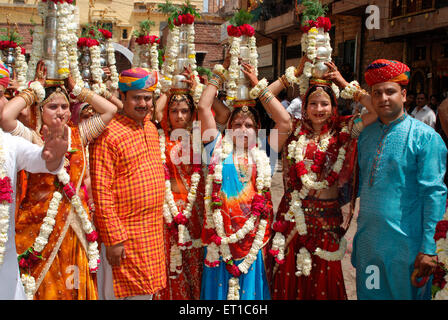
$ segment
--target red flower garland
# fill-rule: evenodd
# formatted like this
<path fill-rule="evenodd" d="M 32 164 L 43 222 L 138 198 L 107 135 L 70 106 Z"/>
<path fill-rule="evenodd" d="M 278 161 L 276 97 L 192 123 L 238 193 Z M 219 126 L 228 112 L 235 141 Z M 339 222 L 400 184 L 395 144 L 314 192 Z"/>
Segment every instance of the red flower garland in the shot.
<path fill-rule="evenodd" d="M 194 22 L 194 17 L 192 14 L 188 13 L 186 14 L 178 15 L 178 17 L 173 20 L 173 24 L 176 26 L 179 26 L 183 24 L 193 24 Z"/>
<path fill-rule="evenodd" d="M 448 221 L 446 220 L 442 220 L 437 223 L 435 231 L 434 240 L 437 241 L 441 239 L 446 237 L 448 230 Z"/>
<path fill-rule="evenodd" d="M 12 196 L 13 190 L 11 185 L 11 181 L 9 177 L 6 176 L 2 179 L 0 179 L 0 201 L 5 201 L 9 203 L 12 203 Z"/>
<path fill-rule="evenodd" d="M 99 44 L 98 40 L 90 38 L 84 37 L 82 37 L 78 39 L 77 46 L 81 48 L 82 47 L 90 47 L 99 45 Z"/>
<path fill-rule="evenodd" d="M 243 36 L 243 35 L 251 37 L 252 36 L 255 34 L 255 30 L 252 26 L 248 24 L 245 24 L 241 26 L 236 26 L 230 25 L 227 27 L 227 31 L 229 36 L 238 37 Z"/>
<path fill-rule="evenodd" d="M 154 35 L 141 35 L 136 39 L 136 43 L 140 45 L 148 44 L 152 44 L 156 43 L 159 44 L 160 42 L 160 38 Z"/>
<path fill-rule="evenodd" d="M 109 39 L 112 38 L 112 34 L 109 30 L 103 29 L 98 29 L 99 32 L 103 34 L 101 35 L 103 35 L 105 39 Z"/>
<path fill-rule="evenodd" d="M 3 40 L 5 41 L 0 41 L 0 50 L 4 50 L 10 48 L 15 48 L 19 45 L 16 42 L 7 40 Z"/>
<path fill-rule="evenodd" d="M 318 17 L 316 21 L 310 20 L 306 21 L 304 25 L 301 28 L 302 32 L 304 33 L 308 33 L 309 30 L 314 27 L 319 28 L 323 28 L 325 32 L 328 32 L 331 28 L 331 21 L 329 18 L 325 17 Z"/>
<path fill-rule="evenodd" d="M 228 261 L 226 261 L 226 268 L 229 273 L 234 277 L 238 277 L 242 274 L 238 267 L 234 262 L 232 259 Z"/>

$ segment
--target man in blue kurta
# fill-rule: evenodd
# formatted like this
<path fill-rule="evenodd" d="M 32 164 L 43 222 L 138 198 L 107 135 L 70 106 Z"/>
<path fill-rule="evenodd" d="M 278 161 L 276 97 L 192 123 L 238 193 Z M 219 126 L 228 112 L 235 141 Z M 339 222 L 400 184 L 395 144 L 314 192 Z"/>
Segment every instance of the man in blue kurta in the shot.
<path fill-rule="evenodd" d="M 352 263 L 356 269 L 358 299 L 430 299 L 430 282 L 421 288 L 417 288 L 418 283 L 411 284 L 411 275 L 415 271 L 416 278 L 423 279 L 431 275 L 435 266 L 436 245 L 433 238 L 437 222 L 442 219 L 445 210 L 446 188 L 443 179 L 445 172 L 447 150 L 441 137 L 430 127 L 406 114 L 403 108 L 406 97 L 406 86 L 408 82 L 409 68 L 400 62 L 381 59 L 373 62 L 366 70 L 366 81 L 371 88 L 371 100 L 379 119 L 373 124 L 365 128 L 359 138 L 358 149 L 360 197 L 360 208 L 357 231 L 354 240 Z"/>

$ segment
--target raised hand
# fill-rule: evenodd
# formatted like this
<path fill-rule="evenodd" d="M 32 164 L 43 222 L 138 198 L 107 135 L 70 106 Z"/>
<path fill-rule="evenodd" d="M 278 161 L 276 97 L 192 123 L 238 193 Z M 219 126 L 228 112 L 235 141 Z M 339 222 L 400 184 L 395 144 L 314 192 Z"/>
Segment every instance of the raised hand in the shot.
<path fill-rule="evenodd" d="M 189 67 L 184 67 L 184 72 L 181 74 L 186 77 L 186 79 L 182 81 L 186 83 L 189 85 L 191 91 L 194 91 L 197 85 L 195 78 L 190 65 L 187 66 Z"/>
<path fill-rule="evenodd" d="M 43 137 L 45 144 L 42 153 L 42 158 L 46 161 L 48 170 L 52 171 L 56 170 L 59 166 L 68 148 L 68 139 L 69 135 L 68 126 L 62 124 L 61 119 L 57 118 L 53 122 L 50 126 L 45 125 L 42 127 Z"/>
<path fill-rule="evenodd" d="M 304 67 L 306 62 L 312 62 L 305 54 L 300 60 L 298 67 L 296 68 L 295 75 L 297 77 L 299 77 L 303 72 Z"/>
<path fill-rule="evenodd" d="M 245 75 L 248 80 L 249 80 L 252 87 L 255 87 L 258 83 L 259 82 L 257 77 L 255 73 L 255 69 L 252 65 L 245 63 L 243 63 L 241 64 L 243 68 L 242 71 Z"/>
<path fill-rule="evenodd" d="M 76 84 L 76 83 L 71 74 L 71 72 L 65 80 L 65 86 L 68 92 L 71 92 L 74 88 Z"/>
<path fill-rule="evenodd" d="M 327 62 L 325 63 L 328 68 L 328 72 L 323 75 L 324 79 L 333 81 L 337 86 L 341 88 L 345 88 L 348 84 L 348 83 L 343 77 L 334 63 L 334 62 L 330 61 L 332 62 Z"/>
<path fill-rule="evenodd" d="M 43 60 L 41 60 L 37 63 L 35 77 L 35 81 L 39 81 L 42 85 L 44 88 L 46 84 L 47 70 L 45 63 Z"/>

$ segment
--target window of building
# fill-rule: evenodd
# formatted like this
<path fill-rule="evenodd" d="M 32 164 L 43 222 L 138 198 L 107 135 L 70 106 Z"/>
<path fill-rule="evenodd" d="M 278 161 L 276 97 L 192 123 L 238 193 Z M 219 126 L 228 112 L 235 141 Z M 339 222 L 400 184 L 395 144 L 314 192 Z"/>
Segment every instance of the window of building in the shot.
<path fill-rule="evenodd" d="M 426 47 L 422 46 L 419 46 L 415 48 L 415 54 L 414 59 L 417 60 L 426 60 Z"/>
<path fill-rule="evenodd" d="M 301 51 L 302 53 L 301 46 L 302 45 L 294 45 L 296 46 L 292 46 L 286 47 L 286 52 L 285 59 L 287 60 L 292 59 L 296 59 L 301 57 Z"/>
<path fill-rule="evenodd" d="M 126 40 L 127 38 L 128 40 L 128 29 L 122 29 L 122 39 Z"/>
<path fill-rule="evenodd" d="M 448 5 L 448 0 L 437 0 L 435 4 L 435 6 L 438 10 L 440 8 L 447 7 Z"/>
<path fill-rule="evenodd" d="M 434 0 L 422 0 L 422 10 L 430 9 L 434 8 Z"/>
<path fill-rule="evenodd" d="M 417 10 L 417 0 L 406 0 L 406 12 L 407 14 L 416 12 Z"/>
<path fill-rule="evenodd" d="M 113 26 L 112 22 L 98 22 L 98 27 L 104 29 L 111 31 L 113 30 Z"/>
<path fill-rule="evenodd" d="M 196 52 L 196 58 L 198 67 L 199 66 L 203 66 L 204 60 L 207 52 Z"/>
<path fill-rule="evenodd" d="M 448 43 L 444 43 L 446 44 L 442 44 L 442 51 L 441 53 L 442 57 L 447 58 L 448 58 Z"/>
<path fill-rule="evenodd" d="M 392 0 L 391 3 L 391 17 L 397 17 L 403 15 L 403 0 Z"/>

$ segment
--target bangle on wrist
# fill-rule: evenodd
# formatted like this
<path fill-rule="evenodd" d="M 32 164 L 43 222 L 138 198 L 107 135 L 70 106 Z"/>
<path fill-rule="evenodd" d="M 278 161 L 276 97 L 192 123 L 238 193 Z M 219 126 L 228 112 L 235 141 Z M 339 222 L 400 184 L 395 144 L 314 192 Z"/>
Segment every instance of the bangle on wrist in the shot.
<path fill-rule="evenodd" d="M 254 100 L 260 97 L 261 93 L 268 87 L 268 81 L 264 78 L 261 80 L 260 80 L 256 86 L 250 90 L 249 94 L 252 100 L 253 98 Z"/>
<path fill-rule="evenodd" d="M 290 85 L 285 75 L 282 75 L 282 76 L 277 79 L 281 82 L 281 83 L 286 90 Z"/>
<path fill-rule="evenodd" d="M 29 88 L 33 91 L 37 98 L 36 102 L 41 103 L 45 98 L 45 94 L 46 96 L 45 90 L 41 83 L 38 81 L 33 81 L 29 83 Z"/>
<path fill-rule="evenodd" d="M 22 97 L 25 101 L 26 106 L 24 107 L 28 107 L 32 105 L 36 102 L 37 98 L 36 95 L 33 90 L 29 89 L 25 89 L 16 96 L 18 96 Z"/>
<path fill-rule="evenodd" d="M 360 89 L 357 90 L 353 95 L 353 100 L 356 102 L 360 102 L 360 101 L 364 96 L 368 95 L 368 92 L 365 90 L 360 88 Z"/>
<path fill-rule="evenodd" d="M 354 94 L 359 90 L 360 90 L 360 86 L 358 82 L 355 80 L 351 82 L 341 91 L 341 92 L 340 96 L 345 99 L 352 99 L 354 98 Z"/>

